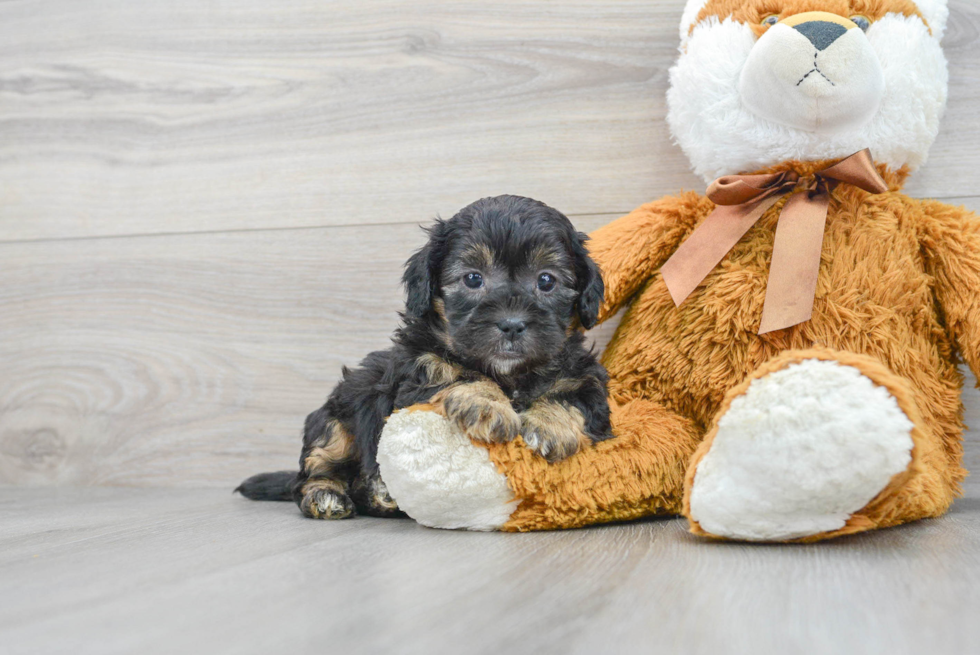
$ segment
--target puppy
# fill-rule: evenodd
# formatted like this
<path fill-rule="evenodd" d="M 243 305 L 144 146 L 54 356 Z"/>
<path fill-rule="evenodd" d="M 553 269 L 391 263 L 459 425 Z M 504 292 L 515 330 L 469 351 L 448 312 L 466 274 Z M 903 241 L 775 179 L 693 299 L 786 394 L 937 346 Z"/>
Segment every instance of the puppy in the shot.
<path fill-rule="evenodd" d="M 593 328 L 605 292 L 600 272 L 585 250 L 586 235 L 576 232 L 566 216 L 540 202 L 514 195 L 477 200 L 447 221 L 439 220 L 428 230 L 429 242 L 408 260 L 403 278 L 408 295 L 402 326 L 394 333 L 392 348 L 369 354 L 355 370 L 344 368 L 342 378 L 323 406 L 307 417 L 299 472 L 262 473 L 246 480 L 235 490 L 254 500 L 294 500 L 307 517 L 330 519 L 349 518 L 355 511 L 374 516 L 403 516 L 381 479 L 376 458 L 379 437 L 385 421 L 394 410 L 422 402 L 434 403 L 472 439 L 505 443 L 520 434 L 528 447 L 552 462 L 566 458 L 588 444 L 611 437 L 605 373 L 578 327 Z"/>

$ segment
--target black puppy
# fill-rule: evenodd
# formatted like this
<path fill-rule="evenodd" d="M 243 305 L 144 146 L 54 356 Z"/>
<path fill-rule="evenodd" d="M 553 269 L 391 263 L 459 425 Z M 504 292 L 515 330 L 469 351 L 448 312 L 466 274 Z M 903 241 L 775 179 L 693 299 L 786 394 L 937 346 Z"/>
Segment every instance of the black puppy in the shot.
<path fill-rule="evenodd" d="M 520 434 L 528 446 L 552 462 L 569 456 L 585 445 L 611 437 L 606 391 L 607 375 L 577 327 L 593 328 L 604 295 L 601 274 L 585 248 L 586 235 L 576 232 L 566 216 L 540 202 L 514 195 L 477 200 L 447 221 L 438 220 L 429 231 L 429 242 L 408 260 L 403 278 L 407 291 L 406 312 L 390 349 L 369 354 L 355 370 L 343 369 L 343 378 L 322 407 L 307 417 L 299 472 L 261 473 L 248 479 L 236 490 L 254 500 L 295 500 L 304 514 L 314 518 L 346 518 L 355 511 L 376 516 L 402 516 L 380 477 L 375 454 L 385 419 L 396 409 L 423 402 L 436 403 L 469 437 L 490 442 L 508 441 Z"/>

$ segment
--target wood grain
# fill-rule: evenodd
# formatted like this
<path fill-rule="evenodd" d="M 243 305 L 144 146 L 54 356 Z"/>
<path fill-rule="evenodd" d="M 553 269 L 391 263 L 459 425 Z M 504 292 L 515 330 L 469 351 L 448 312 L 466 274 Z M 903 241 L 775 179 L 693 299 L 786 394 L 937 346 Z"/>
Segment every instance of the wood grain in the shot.
<path fill-rule="evenodd" d="M 943 518 L 814 545 L 752 545 L 708 542 L 689 535 L 683 521 L 666 520 L 537 534 L 465 533 L 424 529 L 410 521 L 365 518 L 331 522 L 304 520 L 292 504 L 250 502 L 221 490 L 25 489 L 0 489 L 4 529 L 0 535 L 0 651 L 15 654 L 80 653 L 277 653 L 281 652 L 516 653 L 664 652 L 698 655 L 775 653 L 908 655 L 975 652 L 980 639 L 976 611 L 980 602 L 980 494 L 965 497 Z"/>
<path fill-rule="evenodd" d="M 0 653 L 486 652 L 883 653 L 974 653 L 980 640 L 980 479 L 966 481 L 966 495 L 941 519 L 812 546 L 753 546 L 699 542 L 676 519 L 544 534 L 512 535 L 429 531 L 409 521 L 356 520 L 332 523 L 303 520 L 292 505 L 248 502 L 227 493 L 245 474 L 295 465 L 303 416 L 321 402 L 345 365 L 386 344 L 402 299 L 397 283 L 402 262 L 424 238 L 416 226 L 481 196 L 505 192 L 536 196 L 571 215 L 588 232 L 642 203 L 684 188 L 702 189 L 664 124 L 666 73 L 675 56 L 682 0 L 440 1 L 126 2 L 122 0 L 0 0 Z M 980 5 L 974 0 L 953 0 L 945 47 L 950 64 L 950 106 L 928 163 L 906 188 L 915 197 L 935 197 L 979 211 Z M 980 393 L 967 373 L 965 465 L 980 471 Z M 618 318 L 590 335 L 603 348 Z"/>
<path fill-rule="evenodd" d="M 572 214 L 619 212 L 681 188 L 702 188 L 679 149 L 670 142 L 664 118 L 667 71 L 675 58 L 682 0 L 551 3 L 497 0 L 335 2 L 242 0 L 222 3 L 47 0 L 10 0 L 0 3 L 0 240 L 12 240 L 361 224 L 415 223 L 437 213 L 448 214 L 478 195 L 516 193 L 539 198 Z M 913 196 L 953 197 L 975 189 L 980 135 L 975 109 L 980 101 L 980 6 L 970 0 L 951 0 L 950 28 L 944 41 L 951 72 L 949 108 L 929 162 L 907 187 Z"/>

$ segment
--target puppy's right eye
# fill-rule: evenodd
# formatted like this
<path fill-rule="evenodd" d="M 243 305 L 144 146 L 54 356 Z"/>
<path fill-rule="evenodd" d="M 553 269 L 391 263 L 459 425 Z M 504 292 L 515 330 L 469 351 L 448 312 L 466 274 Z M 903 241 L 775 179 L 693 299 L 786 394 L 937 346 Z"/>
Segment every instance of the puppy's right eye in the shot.
<path fill-rule="evenodd" d="M 479 288 L 483 286 L 483 276 L 478 273 L 472 272 L 464 275 L 463 280 L 464 283 L 468 288 L 475 289 Z"/>

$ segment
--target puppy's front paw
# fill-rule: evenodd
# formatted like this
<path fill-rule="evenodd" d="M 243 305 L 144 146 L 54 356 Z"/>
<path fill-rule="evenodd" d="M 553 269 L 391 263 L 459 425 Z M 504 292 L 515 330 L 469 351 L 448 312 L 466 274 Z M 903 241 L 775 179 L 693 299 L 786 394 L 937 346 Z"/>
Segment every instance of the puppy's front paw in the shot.
<path fill-rule="evenodd" d="M 589 443 L 589 439 L 584 432 L 584 421 L 579 411 L 574 408 L 567 408 L 557 403 L 539 402 L 522 414 L 522 438 L 527 446 L 550 462 L 560 461 L 576 453 L 585 445 Z"/>
<path fill-rule="evenodd" d="M 521 429 L 521 420 L 497 385 L 490 382 L 476 382 L 450 388 L 441 402 L 447 417 L 459 426 L 464 433 L 471 438 L 488 442 L 506 442 L 515 438 Z"/>

